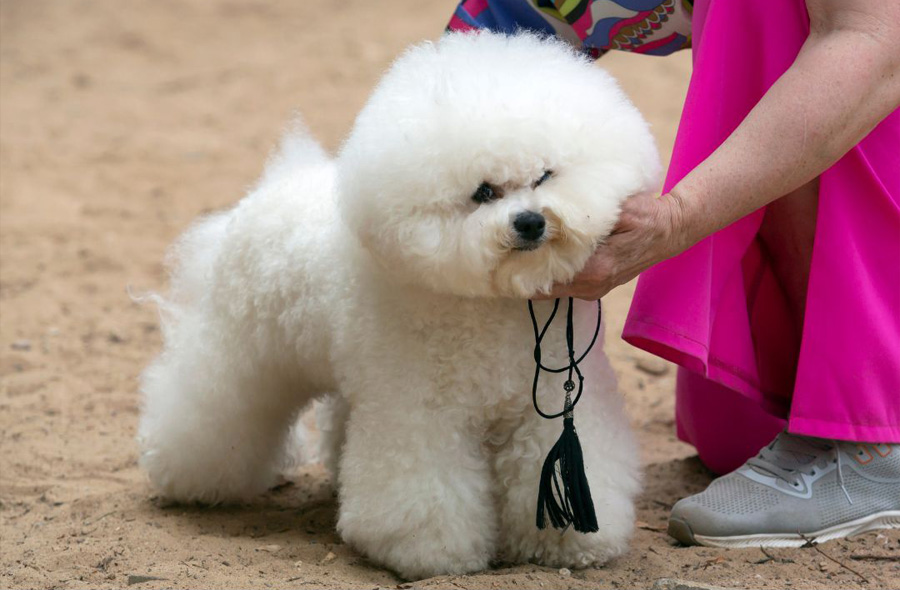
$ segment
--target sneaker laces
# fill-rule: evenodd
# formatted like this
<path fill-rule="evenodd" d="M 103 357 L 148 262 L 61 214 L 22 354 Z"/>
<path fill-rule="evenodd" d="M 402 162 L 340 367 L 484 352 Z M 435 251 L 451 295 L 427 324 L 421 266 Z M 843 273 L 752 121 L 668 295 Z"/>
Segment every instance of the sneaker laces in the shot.
<path fill-rule="evenodd" d="M 767 446 L 763 448 L 757 456 L 748 460 L 746 465 L 759 473 L 779 479 L 793 487 L 800 487 L 800 474 L 815 475 L 817 469 L 824 469 L 831 462 L 836 463 L 838 483 L 849 503 L 854 504 L 844 482 L 839 444 L 835 441 L 795 435 L 783 431 Z"/>

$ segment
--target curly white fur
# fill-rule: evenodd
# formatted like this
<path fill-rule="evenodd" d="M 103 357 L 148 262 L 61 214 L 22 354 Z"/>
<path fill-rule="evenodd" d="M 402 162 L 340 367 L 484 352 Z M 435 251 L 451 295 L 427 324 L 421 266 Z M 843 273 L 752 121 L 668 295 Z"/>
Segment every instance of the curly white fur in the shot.
<path fill-rule="evenodd" d="M 141 463 L 160 492 L 173 500 L 215 503 L 249 498 L 271 487 L 288 457 L 289 434 L 299 413 L 315 398 L 325 398 L 320 415 L 324 462 L 337 473 L 340 501 L 338 528 L 346 542 L 407 578 L 480 570 L 495 558 L 571 567 L 602 563 L 625 550 L 633 525 L 632 499 L 638 488 L 638 456 L 608 362 L 599 345 L 583 364 L 587 387 L 575 415 L 601 529 L 596 535 L 534 527 L 539 469 L 561 430 L 560 422 L 540 419 L 530 405 L 533 336 L 524 299 L 572 277 L 613 227 L 624 197 L 654 188 L 659 166 L 653 141 L 644 121 L 609 76 L 559 42 L 528 36 L 452 35 L 413 48 L 396 61 L 370 98 L 336 160 L 329 159 L 301 128 L 290 133 L 257 187 L 232 210 L 200 220 L 174 247 L 172 293 L 163 303 L 165 349 L 143 375 L 144 406 L 140 424 Z M 523 211 L 539 212 L 547 219 L 546 237 L 535 250 L 519 250 L 513 219 Z M 544 340 L 544 359 L 549 365 L 565 362 L 563 321 Z M 596 317 L 593 303 L 577 307 L 578 346 L 586 345 Z M 548 409 L 561 406 L 561 382 L 547 379 L 539 395 Z M 471 196 L 483 181 L 495 186 L 503 198 L 480 205 Z M 535 307 L 546 318 L 550 303 L 539 303 Z M 553 175 L 540 186 L 534 185 L 546 170 Z"/>

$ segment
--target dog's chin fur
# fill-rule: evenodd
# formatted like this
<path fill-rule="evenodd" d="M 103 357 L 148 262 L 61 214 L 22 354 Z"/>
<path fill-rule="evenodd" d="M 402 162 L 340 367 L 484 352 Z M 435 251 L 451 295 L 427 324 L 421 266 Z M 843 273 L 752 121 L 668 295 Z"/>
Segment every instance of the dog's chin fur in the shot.
<path fill-rule="evenodd" d="M 542 460 L 559 435 L 560 424 L 539 419 L 530 406 L 533 334 L 523 299 L 572 279 L 612 229 L 624 198 L 654 188 L 660 164 L 647 126 L 610 77 L 559 42 L 535 36 L 449 35 L 437 43 L 418 45 L 399 58 L 370 97 L 337 158 L 332 161 L 299 126 L 290 132 L 255 189 L 233 209 L 198 222 L 172 250 L 172 292 L 161 302 L 166 348 L 142 376 L 144 403 L 140 424 L 141 463 L 161 494 L 174 500 L 214 503 L 246 499 L 267 489 L 296 452 L 287 445 L 304 438 L 292 425 L 313 399 L 320 399 L 321 458 L 334 473 L 340 496 L 338 529 L 346 542 L 407 578 L 478 571 L 495 558 L 570 567 L 599 564 L 625 550 L 632 527 L 632 499 L 638 488 L 637 456 L 609 365 L 599 346 L 582 364 L 587 389 L 578 407 L 578 428 L 601 529 L 596 535 L 538 529 L 533 525 L 537 483 Z M 547 224 L 543 234 L 528 250 L 512 227 L 516 215 L 540 212 Z M 564 328 L 552 327 L 542 344 L 547 362 L 564 363 Z M 592 304 L 576 308 L 577 343 L 586 344 L 596 317 Z M 542 382 L 539 397 L 548 406 L 558 405 L 558 382 Z M 476 204 L 472 194 L 485 182 L 495 187 L 496 200 Z"/>

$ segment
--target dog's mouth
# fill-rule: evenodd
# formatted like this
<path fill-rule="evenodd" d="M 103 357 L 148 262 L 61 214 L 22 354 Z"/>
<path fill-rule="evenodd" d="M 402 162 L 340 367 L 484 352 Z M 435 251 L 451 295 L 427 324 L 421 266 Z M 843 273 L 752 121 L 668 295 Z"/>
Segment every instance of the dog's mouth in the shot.
<path fill-rule="evenodd" d="M 539 239 L 541 240 L 527 241 L 519 241 L 514 245 L 512 249 L 513 251 L 526 252 L 535 250 L 541 247 L 545 243 L 546 239 Z"/>

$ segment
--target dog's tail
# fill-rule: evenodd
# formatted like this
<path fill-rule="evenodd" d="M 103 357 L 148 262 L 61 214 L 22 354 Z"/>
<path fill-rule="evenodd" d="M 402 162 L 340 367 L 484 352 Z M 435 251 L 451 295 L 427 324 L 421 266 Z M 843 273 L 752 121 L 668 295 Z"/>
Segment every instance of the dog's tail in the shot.
<path fill-rule="evenodd" d="M 269 158 L 264 171 L 256 186 L 265 185 L 289 176 L 302 169 L 321 166 L 330 159 L 328 155 L 320 145 L 313 137 L 301 116 L 295 115 L 285 132 L 278 147 Z"/>
<path fill-rule="evenodd" d="M 214 268 L 214 263 L 219 253 L 219 245 L 226 232 L 226 228 L 231 218 L 232 210 L 206 215 L 192 224 L 169 249 L 166 256 L 165 264 L 170 276 L 170 290 L 165 294 L 154 292 L 135 293 L 129 287 L 129 293 L 133 300 L 139 303 L 152 303 L 156 305 L 160 318 L 160 322 L 164 335 L 169 336 L 187 309 L 199 301 L 209 283 L 209 277 Z"/>
<path fill-rule="evenodd" d="M 181 236 L 168 253 L 166 261 L 171 273 L 171 298 L 182 304 L 199 300 L 210 283 L 209 276 L 213 271 L 220 247 L 226 232 L 226 228 L 232 216 L 232 211 L 228 210 L 205 216 L 197 221 Z"/>
<path fill-rule="evenodd" d="M 156 294 L 134 296 L 135 300 L 155 302 L 159 308 L 164 329 L 178 321 L 178 317 L 185 308 L 198 301 L 209 284 L 209 275 L 213 270 L 234 209 L 230 209 L 208 215 L 193 223 L 168 251 L 166 265 L 170 272 L 170 290 L 167 296 Z M 329 156 L 312 137 L 302 118 L 296 115 L 282 137 L 279 145 L 269 158 L 262 176 L 248 193 L 252 194 L 259 187 L 288 179 L 304 169 L 318 167 L 329 161 Z"/>

